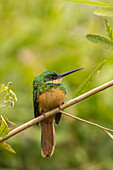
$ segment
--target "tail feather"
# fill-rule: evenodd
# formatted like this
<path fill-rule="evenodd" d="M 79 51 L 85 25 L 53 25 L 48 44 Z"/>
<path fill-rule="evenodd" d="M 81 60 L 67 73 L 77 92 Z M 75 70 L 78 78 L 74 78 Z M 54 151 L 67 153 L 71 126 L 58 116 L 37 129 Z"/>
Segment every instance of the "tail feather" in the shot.
<path fill-rule="evenodd" d="M 54 152 L 55 142 L 55 133 L 54 126 L 53 122 L 49 123 L 50 122 L 43 121 L 41 124 L 42 128 L 41 137 L 41 151 L 42 157 L 48 157 L 52 156 L 53 152 Z"/>

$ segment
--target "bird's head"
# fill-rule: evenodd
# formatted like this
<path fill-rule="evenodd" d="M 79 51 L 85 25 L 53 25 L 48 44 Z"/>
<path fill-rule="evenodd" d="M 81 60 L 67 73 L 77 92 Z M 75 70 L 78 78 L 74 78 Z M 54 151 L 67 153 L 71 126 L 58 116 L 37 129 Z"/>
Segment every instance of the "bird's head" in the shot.
<path fill-rule="evenodd" d="M 52 71 L 48 71 L 44 72 L 35 78 L 33 82 L 33 85 L 36 85 L 37 83 L 37 85 L 40 84 L 44 83 L 45 82 L 60 83 L 62 78 L 63 77 L 67 75 L 80 70 L 84 68 L 80 68 L 78 69 L 72 70 L 64 73 L 58 74 L 56 72 Z"/>

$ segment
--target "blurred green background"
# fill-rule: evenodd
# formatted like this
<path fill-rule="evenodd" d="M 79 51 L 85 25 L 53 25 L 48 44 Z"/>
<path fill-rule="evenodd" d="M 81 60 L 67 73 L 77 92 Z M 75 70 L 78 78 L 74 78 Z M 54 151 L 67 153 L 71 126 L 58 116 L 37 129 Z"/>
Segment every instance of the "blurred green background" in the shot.
<path fill-rule="evenodd" d="M 60 73 L 85 66 L 85 69 L 64 78 L 62 81 L 67 90 L 67 100 L 71 99 L 75 91 L 79 86 L 104 59 L 106 59 L 106 64 L 98 76 L 96 76 L 91 86 L 87 90 L 91 89 L 105 83 L 113 78 L 113 52 L 105 49 L 90 42 L 85 38 L 86 34 L 91 33 L 105 35 L 104 26 L 104 18 L 93 15 L 93 10 L 97 7 L 84 5 L 62 2 L 47 0 L 22 0 L 18 1 L 10 0 L 1 0 L 0 3 L 0 86 L 3 82 L 6 86 L 9 81 L 13 81 L 12 89 L 16 94 L 18 98 L 18 101 L 13 109 L 8 109 L 5 107 L 0 110 L 0 113 L 4 113 L 9 119 L 19 125 L 20 125 L 34 118 L 32 96 L 32 82 L 35 77 L 44 71 L 48 70 L 52 70 Z M 75 120 L 65 116 L 63 116 L 59 126 L 55 127 L 56 131 L 56 146 L 54 154 L 51 158 L 42 158 L 40 151 L 40 128 L 35 125 L 28 129 L 11 138 L 7 141 L 16 152 L 16 155 L 0 148 L 0 169 L 11 170 L 15 169 L 28 170 L 34 169 L 35 170 L 55 170 L 59 169 L 76 170 L 112 170 L 113 166 L 113 142 L 109 136 L 101 130 L 97 128 Z M 65 110 L 66 111 L 81 118 L 98 123 L 109 128 L 113 128 L 113 94 L 113 88 L 110 88 L 85 100 Z M 112 19 L 108 19 L 108 20 L 113 28 Z"/>

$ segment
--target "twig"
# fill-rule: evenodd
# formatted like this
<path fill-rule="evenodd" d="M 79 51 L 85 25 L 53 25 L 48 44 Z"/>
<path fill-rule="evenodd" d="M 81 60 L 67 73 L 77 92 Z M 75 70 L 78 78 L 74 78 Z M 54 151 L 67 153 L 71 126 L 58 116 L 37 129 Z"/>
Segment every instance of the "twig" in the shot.
<path fill-rule="evenodd" d="M 61 108 L 61 110 L 62 110 L 76 103 L 80 102 L 80 101 L 85 99 L 103 90 L 105 90 L 105 89 L 110 87 L 113 86 L 113 80 L 111 81 L 109 81 L 109 82 L 102 85 L 80 96 L 70 100 L 66 103 L 61 106 L 59 110 L 59 108 L 57 108 L 51 111 L 45 113 L 45 115 L 47 118 L 59 112 Z M 44 120 L 46 118 L 42 115 L 38 117 L 34 119 L 33 119 L 26 123 L 16 128 L 8 133 L 5 137 L 1 138 L 0 137 L 0 142 L 2 142 L 8 139 L 18 133 L 26 129 L 35 124 Z"/>
<path fill-rule="evenodd" d="M 65 115 L 80 121 L 84 122 L 88 124 L 90 124 L 99 128 L 100 128 L 105 131 L 105 130 L 108 131 L 113 132 L 113 130 L 102 126 L 92 122 L 82 119 L 78 117 L 72 115 L 63 111 L 59 111 Z"/>

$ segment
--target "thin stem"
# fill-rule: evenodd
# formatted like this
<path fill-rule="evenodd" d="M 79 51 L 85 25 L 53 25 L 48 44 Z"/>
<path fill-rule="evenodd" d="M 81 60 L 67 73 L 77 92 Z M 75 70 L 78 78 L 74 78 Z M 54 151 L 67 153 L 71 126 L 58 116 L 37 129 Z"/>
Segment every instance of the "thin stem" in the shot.
<path fill-rule="evenodd" d="M 80 101 L 85 99 L 97 93 L 110 87 L 113 86 L 113 80 L 111 81 L 109 81 L 109 82 L 102 85 L 80 96 L 70 100 L 61 106 L 60 105 L 60 109 L 58 108 L 57 108 L 45 113 L 45 115 L 47 118 L 59 112 L 61 108 L 61 110 L 62 110 L 76 103 L 80 102 Z M 8 139 L 18 133 L 26 129 L 35 124 L 44 120 L 46 118 L 42 115 L 38 117 L 34 119 L 33 119 L 26 123 L 14 129 L 8 133 L 5 137 L 1 138 L 0 137 L 0 142 L 2 142 Z"/>
<path fill-rule="evenodd" d="M 59 111 L 65 115 L 75 119 L 86 123 L 97 127 L 100 128 L 105 131 L 105 130 L 108 131 L 113 132 L 113 130 L 102 126 L 92 122 L 82 119 L 78 117 L 72 115 L 63 111 Z"/>

